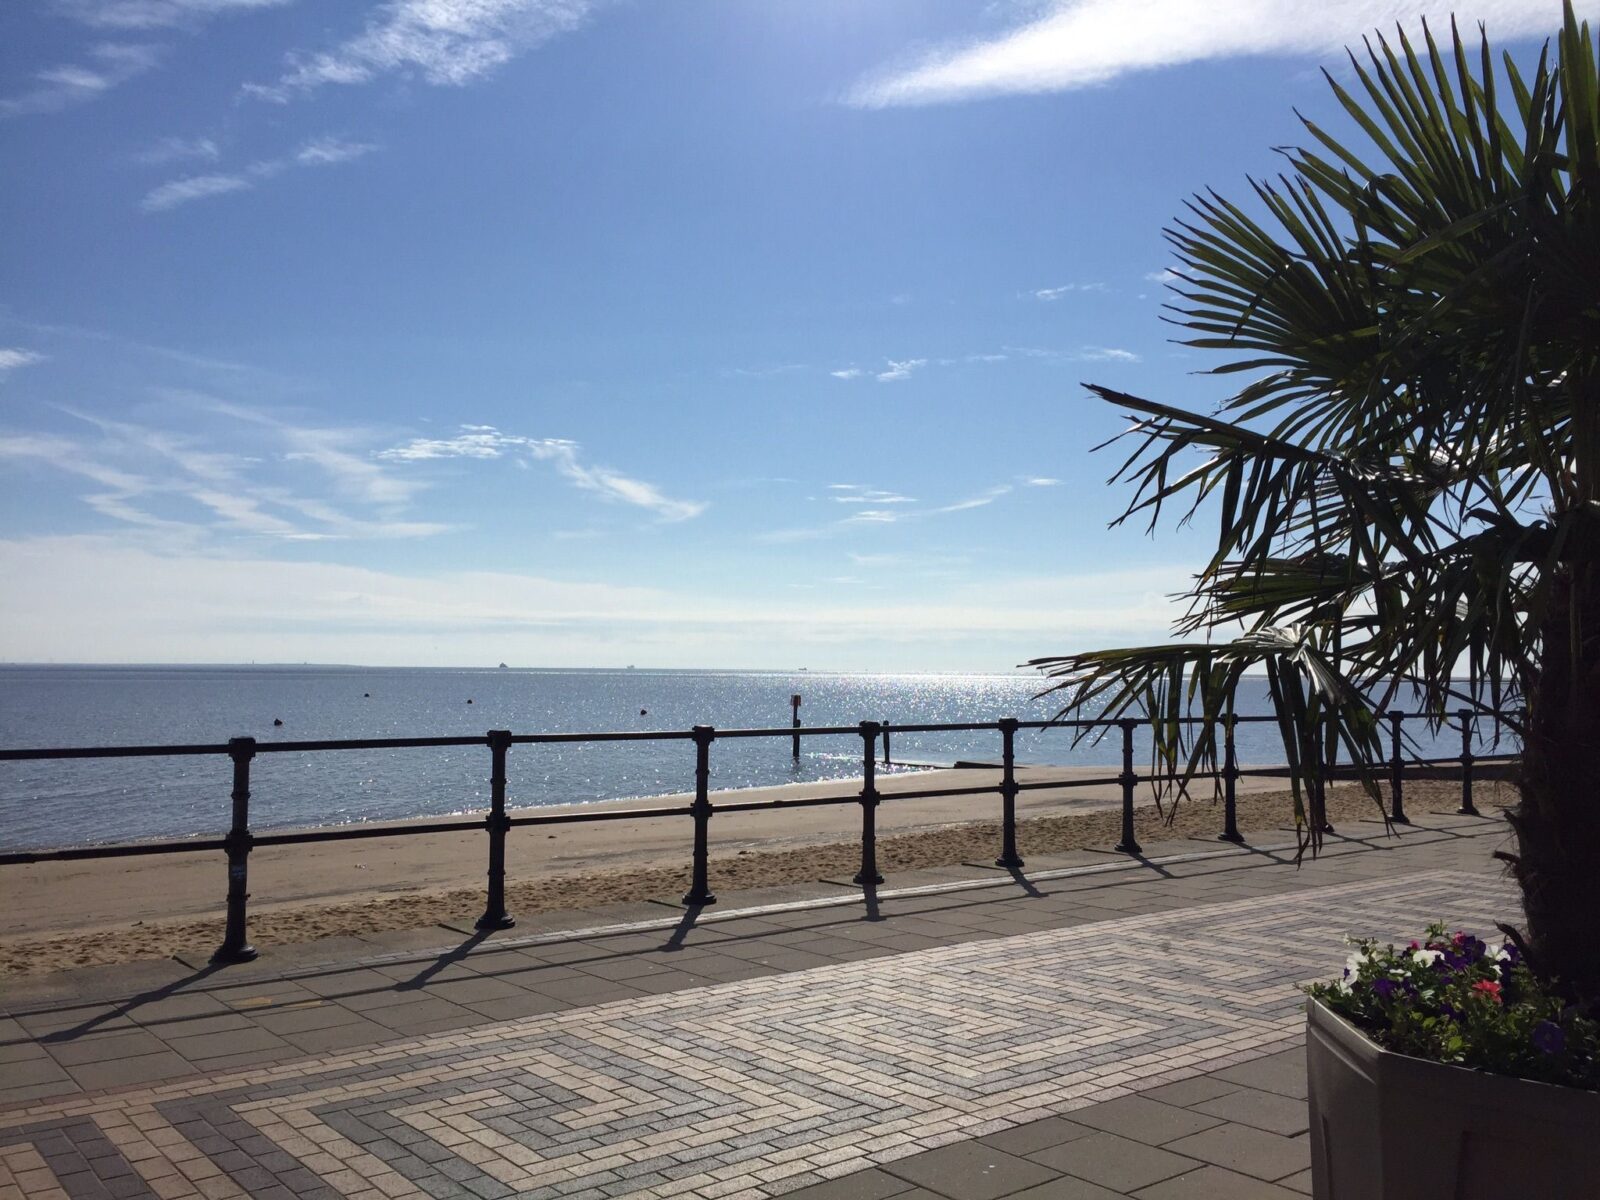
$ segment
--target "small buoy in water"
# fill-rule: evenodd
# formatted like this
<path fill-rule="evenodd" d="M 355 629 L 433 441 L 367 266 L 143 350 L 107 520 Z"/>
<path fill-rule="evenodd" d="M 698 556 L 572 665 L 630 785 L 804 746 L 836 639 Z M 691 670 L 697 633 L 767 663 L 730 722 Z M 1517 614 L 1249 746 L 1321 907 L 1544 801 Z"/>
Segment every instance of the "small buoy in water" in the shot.
<path fill-rule="evenodd" d="M 364 698 L 370 698 L 370 692 L 366 692 L 368 693 L 364 693 Z"/>
<path fill-rule="evenodd" d="M 644 716 L 649 714 L 646 709 L 641 708 L 639 716 Z"/>
<path fill-rule="evenodd" d="M 465 702 L 470 705 L 474 703 L 473 699 L 470 698 Z"/>
<path fill-rule="evenodd" d="M 284 723 L 281 718 L 275 718 L 272 724 L 276 727 L 282 727 Z"/>

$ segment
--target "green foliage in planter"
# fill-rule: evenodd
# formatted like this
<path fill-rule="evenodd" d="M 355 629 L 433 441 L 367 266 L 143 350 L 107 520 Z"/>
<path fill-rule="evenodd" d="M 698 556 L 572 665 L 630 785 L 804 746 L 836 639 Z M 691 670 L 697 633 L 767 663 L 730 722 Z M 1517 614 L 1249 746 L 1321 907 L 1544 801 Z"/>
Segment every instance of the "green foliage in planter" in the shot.
<path fill-rule="evenodd" d="M 1371 939 L 1352 939 L 1353 952 L 1339 981 L 1307 987 L 1307 993 L 1357 1026 L 1386 1049 L 1428 1060 L 1546 1082 L 1600 1091 L 1600 1023 L 1582 1016 L 1529 970 L 1514 943 L 1492 947 L 1466 932 L 1448 933 L 1444 924 L 1428 927 L 1426 940 L 1398 950 L 1393 944 L 1381 948 Z"/>

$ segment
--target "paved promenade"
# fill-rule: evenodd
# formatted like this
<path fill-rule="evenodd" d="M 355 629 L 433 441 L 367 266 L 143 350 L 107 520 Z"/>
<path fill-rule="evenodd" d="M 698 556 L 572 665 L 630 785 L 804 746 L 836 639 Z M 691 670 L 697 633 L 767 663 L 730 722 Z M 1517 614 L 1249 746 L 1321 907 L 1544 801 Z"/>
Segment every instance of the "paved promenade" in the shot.
<path fill-rule="evenodd" d="M 1294 868 L 1283 831 L 1254 835 L 1255 851 L 1195 841 L 1148 847 L 1143 863 L 1094 852 L 1031 863 L 1018 878 L 979 866 L 924 873 L 867 901 L 829 884 L 775 898 L 728 896 L 690 921 L 657 907 L 571 917 L 568 931 L 512 930 L 486 941 L 431 931 L 432 952 L 347 944 L 299 949 L 225 971 L 161 963 L 7 984 L 0 1027 L 0 1197 L 425 1200 L 623 1196 L 1046 1198 L 1292 1197 L 1309 1193 L 1299 983 L 1337 972 L 1347 932 L 1404 940 L 1436 918 L 1485 932 L 1512 908 L 1489 853 L 1504 841 L 1502 821 L 1435 815 L 1392 839 L 1376 824 L 1350 827 L 1314 862 Z"/>

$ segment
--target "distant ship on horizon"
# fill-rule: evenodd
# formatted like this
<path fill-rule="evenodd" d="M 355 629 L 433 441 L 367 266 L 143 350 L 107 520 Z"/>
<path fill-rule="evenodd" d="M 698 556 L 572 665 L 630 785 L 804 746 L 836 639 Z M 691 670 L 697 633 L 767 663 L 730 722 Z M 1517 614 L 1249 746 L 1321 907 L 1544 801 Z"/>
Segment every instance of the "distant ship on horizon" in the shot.
<path fill-rule="evenodd" d="M 498 665 L 498 669 L 509 669 L 508 664 L 502 661 Z"/>

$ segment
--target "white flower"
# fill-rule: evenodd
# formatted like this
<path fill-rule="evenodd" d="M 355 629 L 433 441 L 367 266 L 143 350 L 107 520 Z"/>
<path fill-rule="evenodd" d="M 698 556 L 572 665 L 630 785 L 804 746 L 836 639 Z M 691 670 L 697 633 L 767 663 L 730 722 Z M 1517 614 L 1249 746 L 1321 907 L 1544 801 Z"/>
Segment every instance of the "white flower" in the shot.
<path fill-rule="evenodd" d="M 1367 954 L 1363 951 L 1358 951 L 1349 955 L 1341 977 L 1335 985 L 1340 992 L 1347 993 L 1351 992 L 1351 982 L 1355 980 L 1360 969 L 1368 960 Z"/>
<path fill-rule="evenodd" d="M 1421 966 L 1430 966 L 1444 957 L 1441 952 L 1424 948 L 1420 948 L 1410 951 L 1413 957 Z"/>

